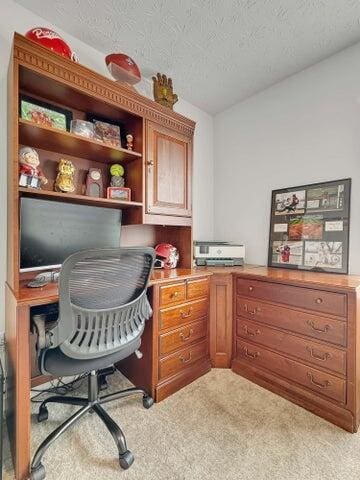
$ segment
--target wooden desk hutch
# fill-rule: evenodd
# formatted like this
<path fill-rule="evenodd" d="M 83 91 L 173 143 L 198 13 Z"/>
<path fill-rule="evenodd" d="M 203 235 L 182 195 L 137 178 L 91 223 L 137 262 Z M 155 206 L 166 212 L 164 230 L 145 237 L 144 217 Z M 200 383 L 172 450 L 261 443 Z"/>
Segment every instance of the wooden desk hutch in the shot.
<path fill-rule="evenodd" d="M 20 274 L 19 241 L 19 213 L 20 200 L 22 196 L 122 209 L 121 245 L 153 246 L 163 241 L 177 245 L 180 255 L 179 269 L 175 272 L 156 272 L 151 282 L 150 295 L 152 299 L 155 317 L 161 316 L 163 324 L 160 328 L 152 328 L 153 322 L 148 322 L 145 338 L 151 343 L 144 342 L 144 367 L 130 363 L 124 366 L 130 379 L 140 382 L 149 388 L 156 399 L 163 398 L 210 369 L 210 360 L 208 350 L 208 311 L 209 273 L 191 271 L 192 254 L 191 176 L 194 122 L 162 106 L 130 89 L 56 54 L 15 33 L 8 75 L 8 230 L 6 300 L 6 333 L 9 362 L 9 403 L 12 407 L 9 417 L 9 423 L 16 478 L 22 480 L 28 478 L 30 453 L 30 388 L 48 379 L 34 374 L 35 368 L 29 368 L 33 354 L 30 320 L 32 307 L 58 301 L 57 284 L 52 284 L 40 289 L 26 288 L 30 273 Z M 71 110 L 74 119 L 85 119 L 89 113 L 121 123 L 134 137 L 134 151 L 113 147 L 67 132 L 39 125 L 19 117 L 19 99 L 22 94 Z M 87 170 L 92 167 L 101 169 L 105 187 L 110 182 L 109 165 L 118 162 L 125 167 L 125 183 L 132 191 L 131 201 L 121 201 L 84 196 L 84 187 Z M 19 187 L 18 151 L 21 146 L 34 147 L 38 151 L 42 169 L 49 182 L 40 190 Z M 66 194 L 54 191 L 57 164 L 62 157 L 71 160 L 76 168 L 74 193 Z M 184 341 L 177 341 L 179 328 Z M 143 370 L 143 378 L 138 378 L 139 370 Z M 160 338 L 162 343 L 159 351 L 157 347 Z"/>

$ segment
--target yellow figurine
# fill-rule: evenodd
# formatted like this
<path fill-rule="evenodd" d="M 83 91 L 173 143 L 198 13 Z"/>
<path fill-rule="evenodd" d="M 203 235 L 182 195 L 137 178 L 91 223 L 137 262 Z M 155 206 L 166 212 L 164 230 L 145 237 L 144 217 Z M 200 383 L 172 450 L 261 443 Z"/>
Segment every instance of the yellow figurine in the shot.
<path fill-rule="evenodd" d="M 173 105 L 178 101 L 178 96 L 173 93 L 173 88 L 172 79 L 167 77 L 163 74 L 157 73 L 157 76 L 152 77 L 153 82 L 153 86 L 154 98 L 156 102 L 168 108 L 173 109 Z"/>
<path fill-rule="evenodd" d="M 74 183 L 74 178 L 75 168 L 73 164 L 70 160 L 60 159 L 58 166 L 58 171 L 57 176 L 55 182 L 55 191 L 60 192 L 70 193 L 74 192 L 75 188 Z"/>

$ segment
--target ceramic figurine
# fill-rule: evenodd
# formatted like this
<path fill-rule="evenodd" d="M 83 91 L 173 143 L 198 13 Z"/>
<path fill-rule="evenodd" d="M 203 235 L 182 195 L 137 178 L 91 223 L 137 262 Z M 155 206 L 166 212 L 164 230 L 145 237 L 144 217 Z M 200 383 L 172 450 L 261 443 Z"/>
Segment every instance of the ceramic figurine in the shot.
<path fill-rule="evenodd" d="M 173 105 L 178 101 L 178 96 L 173 93 L 173 88 L 172 79 L 167 77 L 163 74 L 157 73 L 157 76 L 152 77 L 153 82 L 153 86 L 154 98 L 156 102 L 168 108 L 173 109 Z"/>
<path fill-rule="evenodd" d="M 127 140 L 126 146 L 128 150 L 132 151 L 133 149 L 133 135 L 129 134 L 127 135 L 126 136 L 126 142 Z"/>
<path fill-rule="evenodd" d="M 19 185 L 28 187 L 37 188 L 41 188 L 41 185 L 44 185 L 48 183 L 47 179 L 39 166 L 40 163 L 39 156 L 36 150 L 30 147 L 22 147 L 19 152 L 19 170 L 20 176 L 19 181 Z"/>
<path fill-rule="evenodd" d="M 55 191 L 67 193 L 71 193 L 75 191 L 74 180 L 75 168 L 73 164 L 70 160 L 60 159 L 58 166 L 58 171 L 57 176 L 55 182 Z"/>
<path fill-rule="evenodd" d="M 125 183 L 125 181 L 123 177 L 124 173 L 124 169 L 122 165 L 118 164 L 113 164 L 110 168 L 111 179 L 110 186 L 113 187 L 124 187 Z"/>

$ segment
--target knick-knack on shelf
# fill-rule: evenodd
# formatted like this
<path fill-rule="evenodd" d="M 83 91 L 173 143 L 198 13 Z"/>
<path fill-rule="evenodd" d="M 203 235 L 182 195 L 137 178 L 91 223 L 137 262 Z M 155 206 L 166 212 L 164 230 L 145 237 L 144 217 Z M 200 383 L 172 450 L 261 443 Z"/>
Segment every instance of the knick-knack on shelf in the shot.
<path fill-rule="evenodd" d="M 132 134 L 127 134 L 126 137 L 126 142 L 127 140 L 126 146 L 128 150 L 132 151 L 133 149 L 133 141 L 134 139 Z"/>
<path fill-rule="evenodd" d="M 19 180 L 19 186 L 27 187 L 36 188 L 40 189 L 42 185 L 49 183 L 47 179 L 39 166 L 40 163 L 39 156 L 36 150 L 30 147 L 22 147 L 19 152 L 19 171 L 20 175 Z"/>
<path fill-rule="evenodd" d="M 88 196 L 100 198 L 103 197 L 103 190 L 102 173 L 100 169 L 96 168 L 90 168 L 87 176 L 86 183 L 86 195 Z"/>
<path fill-rule="evenodd" d="M 178 96 L 173 93 L 173 88 L 172 79 L 163 74 L 157 73 L 156 77 L 152 77 L 153 83 L 153 88 L 154 98 L 156 102 L 168 108 L 173 109 L 174 104 L 178 101 Z"/>
<path fill-rule="evenodd" d="M 73 163 L 69 160 L 64 159 L 60 159 L 58 166 L 58 171 L 57 176 L 55 182 L 55 191 L 67 193 L 71 193 L 75 191 L 74 179 L 75 169 Z"/>
<path fill-rule="evenodd" d="M 123 176 L 124 174 L 124 168 L 119 164 L 113 164 L 110 168 L 111 180 L 110 185 L 107 189 L 107 199 L 113 199 L 127 201 L 131 201 L 131 188 L 124 188 L 125 181 Z"/>
<path fill-rule="evenodd" d="M 124 187 L 125 183 L 124 176 L 123 178 L 124 173 L 124 169 L 122 165 L 118 164 L 113 164 L 110 168 L 111 179 L 110 184 L 111 187 Z"/>

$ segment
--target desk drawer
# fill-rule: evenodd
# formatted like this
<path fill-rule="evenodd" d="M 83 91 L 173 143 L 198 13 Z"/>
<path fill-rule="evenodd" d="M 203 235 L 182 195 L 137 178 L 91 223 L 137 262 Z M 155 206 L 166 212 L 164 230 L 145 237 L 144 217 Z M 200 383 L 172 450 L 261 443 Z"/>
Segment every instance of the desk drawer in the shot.
<path fill-rule="evenodd" d="M 209 295 L 209 279 L 207 278 L 202 278 L 204 279 L 189 280 L 187 284 L 187 299 L 190 300 L 206 297 Z"/>
<path fill-rule="evenodd" d="M 319 367 L 323 367 L 336 373 L 346 375 L 346 352 L 335 348 L 328 345 L 324 345 L 300 338 L 278 330 L 275 330 L 262 324 L 241 318 L 237 318 L 236 332 L 238 336 L 277 351 L 291 355 Z"/>
<path fill-rule="evenodd" d="M 164 306 L 178 303 L 183 302 L 186 298 L 186 286 L 185 282 L 162 286 L 160 288 L 160 306 Z"/>
<path fill-rule="evenodd" d="M 346 322 L 333 319 L 318 315 L 269 304 L 254 300 L 245 299 L 237 295 L 236 304 L 236 315 L 240 316 L 297 333 L 318 339 L 335 344 L 346 346 L 346 332 L 347 326 Z"/>
<path fill-rule="evenodd" d="M 164 334 L 160 334 L 159 339 L 159 352 L 161 356 L 166 355 L 180 348 L 206 337 L 207 333 L 207 318 L 197 322 L 194 322 L 182 327 Z"/>
<path fill-rule="evenodd" d="M 204 299 L 188 302 L 178 306 L 160 310 L 159 319 L 159 330 L 170 328 L 177 327 L 185 323 L 188 323 L 201 318 L 207 316 L 208 312 L 208 307 L 209 303 L 207 298 Z"/>
<path fill-rule="evenodd" d="M 180 372 L 193 364 L 197 361 L 207 356 L 208 354 L 208 344 L 207 339 L 201 342 L 182 349 L 164 358 L 159 361 L 159 380 L 170 376 Z"/>
<path fill-rule="evenodd" d="M 244 295 L 274 302 L 312 310 L 333 315 L 346 317 L 347 311 L 347 303 L 345 294 L 336 293 L 306 288 L 266 282 L 237 278 L 236 290 L 239 295 Z"/>
<path fill-rule="evenodd" d="M 346 402 L 346 381 L 330 374 L 322 372 L 311 367 L 306 366 L 296 361 L 267 350 L 259 346 L 248 343 L 241 340 L 237 340 L 236 352 L 238 358 L 251 365 L 263 368 L 287 379 L 291 381 L 299 384 L 315 392 L 343 404 Z"/>

